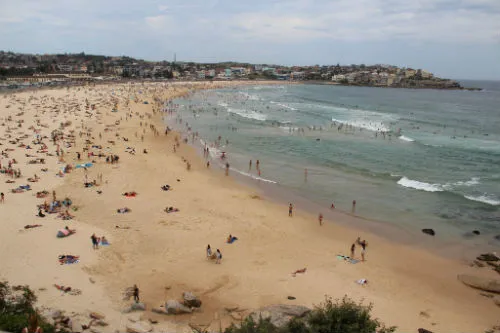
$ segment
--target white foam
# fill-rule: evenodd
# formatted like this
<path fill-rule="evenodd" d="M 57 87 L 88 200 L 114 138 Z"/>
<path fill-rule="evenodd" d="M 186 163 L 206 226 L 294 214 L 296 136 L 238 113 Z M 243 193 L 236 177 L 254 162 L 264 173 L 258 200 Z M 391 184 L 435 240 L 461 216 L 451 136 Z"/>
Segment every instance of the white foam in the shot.
<path fill-rule="evenodd" d="M 491 196 L 486 195 L 476 196 L 471 196 L 465 195 L 464 197 L 470 200 L 484 203 L 495 206 L 500 205 L 500 201 L 491 197 Z"/>
<path fill-rule="evenodd" d="M 265 121 L 267 118 L 267 116 L 263 114 L 254 111 L 250 111 L 239 109 L 227 108 L 227 111 L 231 113 L 237 114 L 241 116 L 246 118 L 251 119 L 262 121 Z"/>
<path fill-rule="evenodd" d="M 346 125 L 350 125 L 357 128 L 363 128 L 372 131 L 376 132 L 379 131 L 388 132 L 389 130 L 383 123 L 379 122 L 374 122 L 368 121 L 368 122 L 360 120 L 348 120 L 350 121 L 341 120 L 334 118 L 332 118 L 331 122 L 341 123 Z"/>
<path fill-rule="evenodd" d="M 404 141 L 410 142 L 414 142 L 415 140 L 411 138 L 407 137 L 403 135 L 402 135 L 398 137 L 400 138 L 399 139 L 403 140 Z"/>
<path fill-rule="evenodd" d="M 478 177 L 473 177 L 468 181 L 464 182 L 460 181 L 454 183 L 454 185 L 459 186 L 473 186 L 479 184 L 480 182 L 479 183 L 480 178 Z"/>
<path fill-rule="evenodd" d="M 240 174 L 251 178 L 257 180 L 274 184 L 277 184 L 277 182 L 272 180 L 266 179 L 252 174 L 236 169 L 230 168 L 230 170 L 234 171 Z"/>
<path fill-rule="evenodd" d="M 272 101 L 269 103 L 274 104 L 275 104 L 290 110 L 297 110 L 297 109 L 288 105 L 277 102 Z"/>
<path fill-rule="evenodd" d="M 403 177 L 396 183 L 404 187 L 431 192 L 439 192 L 444 191 L 443 187 L 439 184 L 432 184 L 418 181 L 409 179 L 407 177 Z"/>

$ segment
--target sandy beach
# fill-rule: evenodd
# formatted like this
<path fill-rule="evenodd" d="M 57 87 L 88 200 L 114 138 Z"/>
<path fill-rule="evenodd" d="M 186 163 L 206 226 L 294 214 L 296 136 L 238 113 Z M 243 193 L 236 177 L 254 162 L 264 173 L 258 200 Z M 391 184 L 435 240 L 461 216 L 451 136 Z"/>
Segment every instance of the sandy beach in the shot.
<path fill-rule="evenodd" d="M 397 332 L 415 332 L 421 327 L 438 332 L 483 332 L 500 323 L 500 308 L 478 291 L 467 287 L 457 280 L 457 274 L 467 273 L 495 278 L 499 275 L 490 269 L 470 267 L 469 263 L 456 261 L 422 249 L 391 242 L 369 233 L 346 227 L 335 220 L 326 220 L 320 227 L 317 216 L 296 209 L 292 217 L 288 217 L 288 207 L 265 199 L 258 190 L 244 186 L 214 167 L 208 168 L 200 153 L 190 146 L 175 132 L 165 133 L 164 116 L 169 122 L 175 119 L 160 111 L 164 105 L 156 102 L 187 95 L 194 89 L 210 89 L 250 83 L 238 82 L 159 84 L 158 83 L 105 85 L 30 91 L 0 95 L 0 132 L 1 168 L 14 159 L 18 162 L 11 166 L 22 171 L 19 178 L 0 173 L 0 191 L 5 193 L 5 202 L 0 204 L 0 278 L 15 284 L 28 284 L 37 292 L 40 309 L 60 309 L 84 322 L 91 310 L 103 313 L 110 325 L 99 329 L 103 332 L 123 331 L 133 314 L 121 313 L 132 301 L 123 301 L 123 290 L 136 284 L 148 311 L 138 313 L 146 320 L 150 318 L 160 321 L 154 327 L 154 331 L 191 332 L 189 324 L 201 325 L 215 331 L 237 321 L 226 309 L 238 307 L 242 316 L 262 306 L 273 304 L 296 304 L 311 306 L 321 303 L 326 295 L 341 299 L 345 294 L 357 301 L 374 304 L 374 315 L 388 326 L 398 326 Z M 168 316 L 149 312 L 169 299 L 178 299 L 183 291 L 192 291 L 204 302 L 200 310 L 188 315 Z M 52 201 L 53 190 L 60 201 L 67 197 L 73 202 L 67 211 L 75 217 L 68 221 L 57 217 L 58 213 L 38 217 L 37 205 Z M 354 264 L 338 259 L 337 255 L 349 255 L 351 244 L 359 237 L 368 241 L 366 261 Z M 220 266 L 206 258 L 205 250 L 208 245 L 224 254 Z M 110 245 L 94 250 L 90 238 L 92 234 L 109 239 Z M 79 255 L 79 262 L 69 265 L 59 263 L 58 256 L 63 254 Z M 54 283 L 81 290 L 81 295 L 66 294 L 55 288 Z M 56 238 L 57 231 L 67 226 L 77 232 L 65 238 Z M 14 193 L 10 190 L 29 184 L 32 189 Z M 230 245 L 225 241 L 230 233 L 239 239 Z M 105 162 L 110 155 L 120 156 L 117 163 Z M 57 128 L 62 134 L 54 141 L 50 136 Z M 45 198 L 37 198 L 36 193 L 45 190 L 49 193 Z M 178 207 L 178 212 L 166 213 L 165 207 Z M 364 278 L 370 282 L 362 287 L 356 281 Z M 43 157 L 45 164 L 27 163 Z M 66 165 L 72 166 L 70 173 L 61 172 Z M 131 211 L 121 214 L 116 210 L 127 207 Z M 126 192 L 137 192 L 133 197 L 122 196 Z M 43 226 L 27 229 L 23 226 L 36 224 Z M 163 185 L 170 185 L 170 191 L 161 190 Z M 350 218 L 338 213 L 337 220 Z M 306 267 L 305 273 L 291 274 Z M 75 166 L 92 162 L 87 168 Z M 355 258 L 361 258 L 358 245 Z M 39 181 L 28 182 L 36 175 Z"/>

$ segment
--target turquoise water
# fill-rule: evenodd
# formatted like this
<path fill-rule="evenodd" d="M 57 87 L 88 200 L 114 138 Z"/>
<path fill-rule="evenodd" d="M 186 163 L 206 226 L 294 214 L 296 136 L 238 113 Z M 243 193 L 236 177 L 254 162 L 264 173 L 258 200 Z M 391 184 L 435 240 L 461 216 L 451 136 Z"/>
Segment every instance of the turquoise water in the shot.
<path fill-rule="evenodd" d="M 179 106 L 176 114 L 169 116 L 169 123 L 186 134 L 198 132 L 196 143 L 209 145 L 213 163 L 224 164 L 220 157 L 221 151 L 225 152 L 233 172 L 277 186 L 327 208 L 334 202 L 337 210 L 350 211 L 352 200 L 356 200 L 356 215 L 394 225 L 416 233 L 422 228 L 434 228 L 440 237 L 457 238 L 475 229 L 481 231 L 480 242 L 498 245 L 492 236 L 500 234 L 500 82 L 474 82 L 469 85 L 483 87 L 483 91 L 451 91 L 394 89 L 309 85 L 258 86 L 223 90 L 198 92 L 189 98 L 175 101 Z M 260 162 L 261 176 L 257 172 L 255 166 L 257 158 Z M 249 171 L 249 160 L 254 162 Z"/>

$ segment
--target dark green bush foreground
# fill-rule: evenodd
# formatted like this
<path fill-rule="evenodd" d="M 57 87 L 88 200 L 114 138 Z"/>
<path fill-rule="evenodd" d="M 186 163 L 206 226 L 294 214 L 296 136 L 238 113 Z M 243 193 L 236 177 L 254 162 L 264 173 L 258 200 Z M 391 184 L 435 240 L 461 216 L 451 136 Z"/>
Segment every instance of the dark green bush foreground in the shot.
<path fill-rule="evenodd" d="M 28 286 L 9 286 L 7 282 L 0 282 L 0 331 L 4 331 L 17 333 L 22 331 L 22 329 L 29 326 L 29 324 L 38 326 L 42 328 L 44 333 L 50 333 L 54 332 L 54 327 L 46 322 L 35 312 L 34 305 L 37 299 L 35 294 L 30 290 Z"/>
<path fill-rule="evenodd" d="M 334 299 L 327 297 L 325 302 L 316 307 L 304 318 L 291 320 L 286 326 L 279 328 L 275 326 L 267 319 L 260 318 L 257 323 L 250 317 L 246 318 L 239 327 L 233 325 L 225 330 L 225 333 L 390 333 L 395 331 L 395 327 L 387 328 L 376 319 L 371 318 L 372 305 L 365 306 L 360 303 L 356 303 L 346 297 L 341 300 L 332 301 Z"/>

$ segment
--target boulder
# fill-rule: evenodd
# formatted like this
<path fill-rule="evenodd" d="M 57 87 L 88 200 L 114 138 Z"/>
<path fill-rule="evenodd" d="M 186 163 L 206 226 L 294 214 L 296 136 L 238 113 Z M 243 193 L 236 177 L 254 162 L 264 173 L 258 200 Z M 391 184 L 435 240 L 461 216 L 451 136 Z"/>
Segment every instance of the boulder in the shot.
<path fill-rule="evenodd" d="M 128 323 L 126 326 L 126 332 L 131 333 L 147 333 L 153 330 L 153 328 L 149 323 L 143 322 L 139 322 L 135 323 Z"/>
<path fill-rule="evenodd" d="M 99 320 L 97 320 L 93 321 L 93 325 L 102 326 L 102 327 L 110 325 L 107 322 L 101 319 Z"/>
<path fill-rule="evenodd" d="M 143 303 L 137 303 L 133 302 L 129 307 L 126 308 L 121 312 L 125 313 L 129 313 L 135 311 L 145 311 L 146 309 L 145 304 Z"/>
<path fill-rule="evenodd" d="M 494 235 L 494 239 L 498 240 L 499 242 L 500 240 L 500 234 L 495 236 Z"/>
<path fill-rule="evenodd" d="M 288 323 L 291 319 L 296 318 L 300 318 L 304 316 L 312 310 L 304 306 L 296 305 L 287 305 L 281 304 L 279 305 L 273 305 L 264 307 L 259 309 L 255 311 L 250 314 L 253 320 L 258 321 L 260 317 L 265 318 L 269 318 L 272 324 L 278 327 L 282 327 Z"/>
<path fill-rule="evenodd" d="M 135 323 L 135 322 L 139 322 L 141 319 L 142 314 L 140 313 L 137 313 L 130 315 L 128 318 L 129 321 Z"/>
<path fill-rule="evenodd" d="M 96 319 L 100 320 L 105 319 L 105 315 L 99 312 L 90 312 L 89 316 L 91 317 L 89 318 Z"/>
<path fill-rule="evenodd" d="M 435 235 L 435 231 L 432 229 L 422 229 L 422 232 L 429 235 L 433 236 Z"/>
<path fill-rule="evenodd" d="M 475 276 L 463 274 L 458 275 L 458 280 L 467 285 L 471 287 L 485 291 L 496 293 L 500 293 L 500 280 L 496 279 L 492 279 Z"/>
<path fill-rule="evenodd" d="M 188 307 L 193 308 L 191 307 L 200 308 L 202 303 L 200 299 L 192 293 L 190 292 L 184 292 L 183 295 L 183 304 Z"/>
<path fill-rule="evenodd" d="M 433 332 L 426 329 L 420 328 L 418 329 L 418 333 L 433 333 Z"/>
<path fill-rule="evenodd" d="M 79 333 L 83 332 L 83 329 L 81 323 L 77 320 L 72 320 L 71 325 L 71 331 L 74 333 Z"/>
<path fill-rule="evenodd" d="M 482 261 L 491 261 L 493 262 L 500 261 L 500 258 L 494 254 L 492 253 L 484 253 L 486 254 L 482 254 L 476 258 L 479 260 Z"/>
<path fill-rule="evenodd" d="M 165 309 L 166 313 L 171 314 L 177 314 L 192 313 L 192 312 L 191 308 L 187 307 L 178 301 L 176 300 L 168 300 L 165 304 Z"/>
<path fill-rule="evenodd" d="M 480 231 L 476 230 L 474 230 L 473 229 L 472 234 L 476 235 L 480 235 Z"/>
<path fill-rule="evenodd" d="M 155 313 L 162 314 L 169 314 L 162 308 L 152 308 L 151 311 Z"/>
<path fill-rule="evenodd" d="M 62 312 L 59 310 L 55 310 L 51 312 L 50 317 L 55 320 L 61 317 L 62 317 Z"/>

